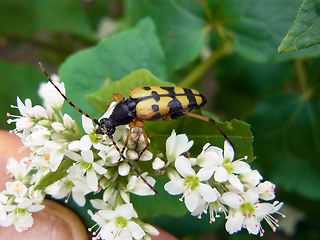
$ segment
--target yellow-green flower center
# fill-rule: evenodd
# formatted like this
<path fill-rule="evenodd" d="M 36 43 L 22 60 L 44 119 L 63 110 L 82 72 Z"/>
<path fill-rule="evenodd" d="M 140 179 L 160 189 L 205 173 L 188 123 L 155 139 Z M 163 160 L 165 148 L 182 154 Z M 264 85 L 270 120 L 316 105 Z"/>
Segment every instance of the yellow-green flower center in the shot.
<path fill-rule="evenodd" d="M 246 216 L 244 217 L 249 217 L 253 215 L 255 212 L 254 206 L 250 203 L 245 203 L 240 206 L 240 207 L 242 215 Z"/>
<path fill-rule="evenodd" d="M 127 220 L 126 219 L 122 217 L 118 217 L 116 220 L 116 225 L 117 227 L 123 229 L 121 228 L 125 228 L 127 224 Z"/>
<path fill-rule="evenodd" d="M 199 187 L 199 178 L 195 176 L 189 176 L 188 178 L 187 176 L 184 183 L 185 187 L 186 187 L 192 191 L 193 191 Z"/>

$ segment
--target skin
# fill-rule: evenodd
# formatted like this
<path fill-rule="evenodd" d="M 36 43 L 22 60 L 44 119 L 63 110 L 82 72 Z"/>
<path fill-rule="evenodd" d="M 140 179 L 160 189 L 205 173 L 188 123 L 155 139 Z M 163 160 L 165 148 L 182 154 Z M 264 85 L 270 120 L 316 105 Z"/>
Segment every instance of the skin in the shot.
<path fill-rule="evenodd" d="M 72 239 L 79 240 L 87 240 L 88 238 L 86 229 L 77 215 L 66 207 L 54 201 L 48 200 L 44 200 L 43 204 L 45 205 L 44 210 L 33 214 L 34 224 L 30 229 L 21 233 L 17 232 L 13 226 L 7 227 L 0 227 L 0 239 L 7 239 L 9 235 L 11 239 L 30 239 L 34 240 L 41 239 L 54 240 L 58 239 L 63 240 L 68 240 Z M 18 137 L 14 134 L 8 133 L 10 132 L 0 130 L 0 189 L 1 191 L 5 189 L 5 182 L 13 179 L 7 174 L 6 166 L 9 156 L 19 160 L 30 154 L 30 150 L 26 149 L 19 151 L 19 150 L 23 145 Z M 174 240 L 178 239 L 166 232 L 158 228 L 160 235 L 156 237 L 152 237 L 152 240 Z"/>

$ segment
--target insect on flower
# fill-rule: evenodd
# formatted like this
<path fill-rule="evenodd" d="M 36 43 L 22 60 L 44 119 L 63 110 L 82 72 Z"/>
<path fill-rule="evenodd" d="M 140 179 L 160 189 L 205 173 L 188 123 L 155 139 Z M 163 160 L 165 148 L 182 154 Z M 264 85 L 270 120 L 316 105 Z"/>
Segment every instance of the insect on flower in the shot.
<path fill-rule="evenodd" d="M 84 112 L 73 104 L 59 89 L 51 79 L 44 69 L 43 65 L 39 63 L 40 67 L 47 79 L 56 89 L 66 101 L 70 105 L 79 112 L 90 119 L 98 125 L 96 133 L 108 136 L 116 149 L 119 152 L 120 156 L 136 173 L 157 195 L 159 195 L 157 191 L 141 176 L 141 174 L 126 158 L 123 153 L 128 143 L 132 128 L 135 126 L 142 129 L 144 140 L 146 144 L 143 150 L 139 154 L 138 160 L 150 144 L 144 128 L 143 121 L 160 120 L 172 120 L 186 115 L 192 117 L 209 122 L 214 125 L 229 143 L 233 146 L 230 140 L 213 119 L 193 113 L 191 111 L 202 107 L 208 102 L 205 96 L 197 91 L 192 89 L 176 87 L 157 87 L 151 86 L 143 87 L 139 87 L 132 89 L 127 100 L 118 93 L 114 93 L 108 104 L 107 109 L 114 100 L 117 104 L 109 117 L 98 120 Z M 124 147 L 120 150 L 113 138 L 117 126 L 125 125 L 129 124 L 129 131 L 125 141 Z"/>

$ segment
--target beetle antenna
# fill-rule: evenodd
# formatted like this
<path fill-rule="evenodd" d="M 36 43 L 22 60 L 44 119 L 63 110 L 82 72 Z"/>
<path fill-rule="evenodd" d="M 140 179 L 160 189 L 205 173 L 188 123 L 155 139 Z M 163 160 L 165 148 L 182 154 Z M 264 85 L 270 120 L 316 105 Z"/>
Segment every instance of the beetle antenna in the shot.
<path fill-rule="evenodd" d="M 84 112 L 79 108 L 74 105 L 61 91 L 53 81 L 47 73 L 42 63 L 40 62 L 39 61 L 39 65 L 42 71 L 47 79 L 55 88 L 66 101 L 68 104 L 83 115 L 87 117 L 93 121 L 98 125 L 100 125 L 99 121 L 95 118 L 92 117 L 88 114 Z"/>
<path fill-rule="evenodd" d="M 234 146 L 230 140 L 227 136 L 217 124 L 215 120 L 207 117 L 192 113 L 188 112 L 187 111 L 186 115 L 196 118 L 212 123 L 217 129 L 225 139 L 229 142 L 233 149 L 234 151 Z"/>
<path fill-rule="evenodd" d="M 129 161 L 121 152 L 120 150 L 114 141 L 114 139 L 112 138 L 110 138 L 117 151 L 119 152 L 121 158 L 129 165 L 131 169 L 135 171 L 138 177 L 140 177 L 147 186 L 159 197 L 160 195 L 158 191 L 152 186 L 151 185 L 142 175 Z"/>

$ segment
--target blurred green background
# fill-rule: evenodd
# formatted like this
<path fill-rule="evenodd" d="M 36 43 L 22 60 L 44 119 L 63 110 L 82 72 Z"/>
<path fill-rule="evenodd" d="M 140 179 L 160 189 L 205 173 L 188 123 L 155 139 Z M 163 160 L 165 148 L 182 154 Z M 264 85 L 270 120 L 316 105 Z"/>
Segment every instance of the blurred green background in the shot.
<path fill-rule="evenodd" d="M 206 110 L 218 116 L 222 120 L 240 119 L 250 124 L 254 139 L 254 152 L 256 159 L 252 164 L 264 177 L 277 185 L 277 200 L 285 202 L 286 207 L 281 211 L 287 215 L 277 233 L 273 234 L 267 225 L 262 225 L 266 230 L 265 239 L 320 239 L 320 200 L 320 64 L 319 31 L 317 31 L 319 2 L 306 0 L 298 15 L 301 0 L 122 0 L 0 0 L 0 128 L 9 130 L 15 127 L 6 123 L 6 112 L 15 113 L 9 106 L 16 103 L 16 95 L 22 99 L 30 98 L 34 104 L 41 103 L 37 93 L 40 81 L 46 81 L 37 64 L 41 60 L 49 73 L 57 73 L 66 84 L 67 94 L 76 104 L 90 113 L 91 108 L 84 97 L 88 94 L 97 91 L 107 82 L 118 80 L 135 70 L 144 68 L 160 79 L 172 82 L 179 86 L 196 88 L 205 93 L 209 99 Z M 149 220 L 182 239 L 251 239 L 257 237 L 248 235 L 246 231 L 230 236 L 225 232 L 222 218 L 212 225 L 207 224 L 207 219 L 198 220 L 190 216 L 158 216 Z M 278 53 L 277 48 L 290 29 L 294 44 L 289 48 L 284 42 L 283 47 L 287 51 L 298 50 L 290 53 Z M 87 77 L 87 84 L 77 82 L 77 77 Z"/>

